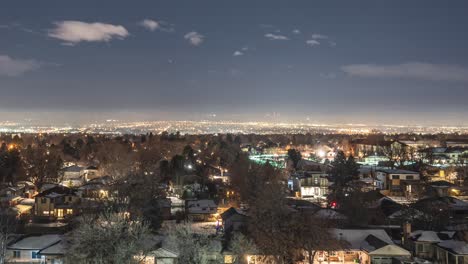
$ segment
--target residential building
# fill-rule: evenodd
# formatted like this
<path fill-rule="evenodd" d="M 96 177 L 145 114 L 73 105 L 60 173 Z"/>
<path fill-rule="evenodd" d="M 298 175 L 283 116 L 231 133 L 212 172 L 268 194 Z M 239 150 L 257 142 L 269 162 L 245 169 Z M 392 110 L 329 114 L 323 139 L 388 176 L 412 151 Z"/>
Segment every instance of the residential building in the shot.
<path fill-rule="evenodd" d="M 57 186 L 42 192 L 35 197 L 34 216 L 36 220 L 60 220 L 76 214 L 76 206 L 80 200 L 75 190 L 69 188 L 64 186 Z"/>
<path fill-rule="evenodd" d="M 299 179 L 299 184 L 300 196 L 304 198 L 326 198 L 329 192 L 330 183 L 328 179 L 328 174 L 321 171 L 308 171 L 303 173 L 305 174 Z"/>
<path fill-rule="evenodd" d="M 468 263 L 468 244 L 464 241 L 448 240 L 440 242 L 436 246 L 436 259 L 437 263 L 444 264 L 464 264 Z"/>
<path fill-rule="evenodd" d="M 383 189 L 388 191 L 392 195 L 400 195 L 405 196 L 413 194 L 417 192 L 420 181 L 420 174 L 417 172 L 407 170 L 395 169 L 377 169 L 376 172 L 376 177 L 379 181 L 383 182 Z"/>
<path fill-rule="evenodd" d="M 39 253 L 42 251 L 59 243 L 62 239 L 62 235 L 52 234 L 47 235 L 29 236 L 23 237 L 19 239 L 7 246 L 7 261 L 10 263 L 46 263 L 46 256 Z M 51 263 L 58 264 L 62 262 L 55 262 L 48 262 Z"/>
<path fill-rule="evenodd" d="M 407 258 L 411 257 L 411 253 L 405 249 L 395 245 L 389 235 L 383 229 L 333 229 L 333 233 L 339 240 L 344 242 L 344 248 L 346 249 L 335 251 L 319 251 L 316 256 L 315 262 L 350 263 L 375 264 L 392 264 L 395 259 L 400 258 Z"/>
<path fill-rule="evenodd" d="M 203 199 L 205 200 L 186 200 L 186 212 L 187 216 L 190 220 L 199 221 L 206 221 L 216 216 L 218 207 L 213 200 Z"/>

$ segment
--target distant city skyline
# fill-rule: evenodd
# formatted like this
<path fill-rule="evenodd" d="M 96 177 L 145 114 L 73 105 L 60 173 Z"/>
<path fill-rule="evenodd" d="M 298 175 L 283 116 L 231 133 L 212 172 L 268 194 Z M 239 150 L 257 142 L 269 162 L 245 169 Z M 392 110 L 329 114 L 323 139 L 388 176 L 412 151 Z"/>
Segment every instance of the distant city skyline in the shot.
<path fill-rule="evenodd" d="M 269 0 L 224 2 L 209 0 L 184 2 L 152 1 L 134 2 L 115 0 L 63 2 L 54 0 L 37 2 L 19 0 L 5 3 L 0 11 L 0 121 L 23 121 L 29 119 L 39 122 L 82 123 L 108 119 L 129 120 L 211 120 L 312 122 L 334 124 L 339 123 L 449 125 L 468 126 L 468 36 L 466 32 L 468 5 L 466 1 L 331 1 L 285 1 Z"/>

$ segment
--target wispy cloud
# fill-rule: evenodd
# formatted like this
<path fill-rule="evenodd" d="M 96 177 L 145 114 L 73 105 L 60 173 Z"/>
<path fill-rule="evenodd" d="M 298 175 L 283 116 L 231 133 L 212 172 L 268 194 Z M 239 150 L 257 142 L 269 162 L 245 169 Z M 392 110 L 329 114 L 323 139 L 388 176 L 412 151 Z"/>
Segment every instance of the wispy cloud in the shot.
<path fill-rule="evenodd" d="M 263 35 L 267 38 L 271 40 L 289 40 L 289 38 L 283 35 L 268 33 L 267 34 Z"/>
<path fill-rule="evenodd" d="M 61 21 L 55 23 L 55 28 L 49 30 L 48 36 L 54 38 L 62 40 L 68 45 L 72 45 L 76 44 L 80 42 L 107 42 L 115 38 L 123 39 L 129 35 L 129 33 L 126 28 L 120 25 L 116 25 L 97 22 L 93 23 L 90 23 L 78 21 Z"/>
<path fill-rule="evenodd" d="M 301 31 L 299 29 L 295 29 L 291 32 L 294 34 L 301 34 Z"/>
<path fill-rule="evenodd" d="M 307 45 L 312 46 L 316 46 L 320 45 L 320 42 L 314 39 L 310 39 L 312 40 L 307 40 L 306 43 Z"/>
<path fill-rule="evenodd" d="M 154 20 L 148 19 L 144 19 L 138 24 L 150 31 L 155 31 L 155 30 L 160 28 L 160 23 Z"/>
<path fill-rule="evenodd" d="M 355 64 L 342 66 L 341 69 L 346 73 L 353 76 L 372 78 L 399 78 L 414 79 L 434 81 L 445 81 L 464 82 L 468 82 L 468 68 L 457 65 L 438 64 L 434 64 L 418 62 L 410 62 L 402 64 L 388 65 L 366 64 Z"/>
<path fill-rule="evenodd" d="M 201 34 L 194 31 L 185 34 L 184 38 L 188 40 L 192 46 L 197 46 L 201 45 L 204 41 L 204 39 L 205 37 Z"/>
<path fill-rule="evenodd" d="M 241 51 L 235 51 L 233 54 L 233 56 L 241 56 L 245 54 Z"/>
<path fill-rule="evenodd" d="M 174 25 L 171 24 L 164 21 L 159 21 L 151 19 L 145 19 L 141 21 L 140 20 L 139 25 L 145 28 L 150 31 L 156 31 L 156 30 L 168 32 L 173 32 L 174 30 Z"/>
<path fill-rule="evenodd" d="M 312 34 L 311 38 L 314 39 L 328 39 L 329 37 L 325 35 L 319 34 Z"/>
<path fill-rule="evenodd" d="M 38 69 L 41 65 L 41 63 L 35 60 L 14 59 L 7 55 L 0 55 L 0 75 L 13 77 L 22 75 L 24 73 Z"/>

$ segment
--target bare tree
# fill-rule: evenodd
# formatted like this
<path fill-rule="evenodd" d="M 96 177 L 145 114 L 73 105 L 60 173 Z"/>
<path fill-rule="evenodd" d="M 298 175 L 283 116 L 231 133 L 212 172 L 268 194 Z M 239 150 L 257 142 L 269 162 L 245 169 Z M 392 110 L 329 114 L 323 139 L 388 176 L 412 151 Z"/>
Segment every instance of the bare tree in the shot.
<path fill-rule="evenodd" d="M 193 264 L 199 264 L 212 263 L 213 257 L 218 260 L 220 257 L 221 247 L 221 243 L 218 243 L 207 235 L 196 233 L 191 229 L 190 223 L 186 224 L 180 225 L 170 228 L 166 231 L 166 237 L 162 246 L 168 249 L 177 252 L 179 255 L 178 259 L 180 263 Z"/>
<path fill-rule="evenodd" d="M 68 241 L 70 245 L 66 256 L 70 263 L 93 263 L 100 264 L 109 263 L 113 264 L 138 263 L 140 259 L 136 257 L 144 258 L 147 251 L 151 249 L 147 242 L 148 237 L 151 235 L 148 226 L 141 221 L 135 220 L 131 221 L 122 213 L 105 212 L 101 214 L 97 218 L 83 216 L 80 220 L 79 226 L 70 234 Z"/>
<path fill-rule="evenodd" d="M 229 243 L 229 251 L 230 251 L 236 256 L 235 261 L 236 264 L 247 264 L 247 258 L 245 258 L 249 255 L 255 255 L 259 253 L 259 252 L 256 246 L 253 241 L 246 236 L 241 233 L 235 233 Z"/>
<path fill-rule="evenodd" d="M 0 208 L 0 264 L 2 264 L 6 263 L 6 253 L 7 245 L 11 237 L 15 230 L 17 221 L 16 217 L 17 216 L 12 214 L 12 211 L 7 208 Z"/>

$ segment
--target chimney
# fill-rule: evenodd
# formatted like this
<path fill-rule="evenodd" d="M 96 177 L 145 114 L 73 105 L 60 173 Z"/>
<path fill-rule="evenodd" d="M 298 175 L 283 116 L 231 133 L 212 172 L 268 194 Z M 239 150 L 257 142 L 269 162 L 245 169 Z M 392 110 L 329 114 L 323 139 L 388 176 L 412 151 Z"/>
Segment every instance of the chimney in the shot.
<path fill-rule="evenodd" d="M 412 231 L 411 230 L 411 223 L 407 222 L 406 221 L 403 225 L 403 230 L 402 245 L 405 245 L 407 240 L 408 240 Z"/>

